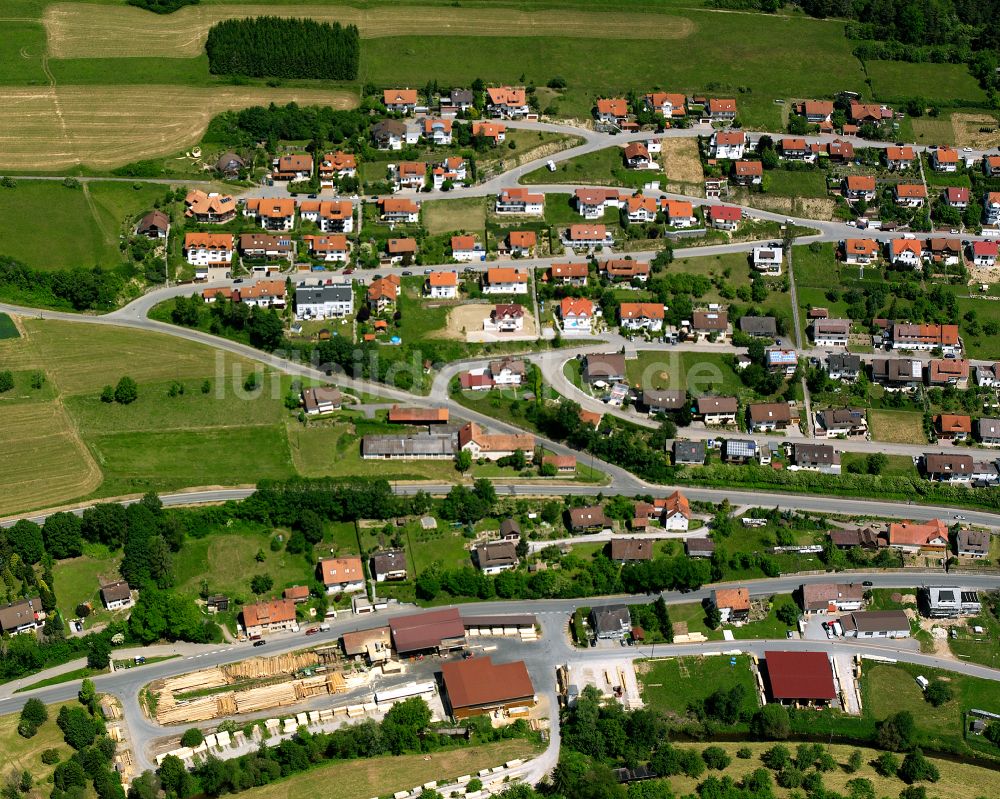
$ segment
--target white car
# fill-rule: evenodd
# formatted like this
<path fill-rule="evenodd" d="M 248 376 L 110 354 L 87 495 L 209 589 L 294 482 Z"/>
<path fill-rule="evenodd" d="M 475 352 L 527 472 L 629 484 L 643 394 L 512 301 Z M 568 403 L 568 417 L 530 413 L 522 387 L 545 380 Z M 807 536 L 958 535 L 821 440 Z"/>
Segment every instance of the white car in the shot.
<path fill-rule="evenodd" d="M 546 166 L 550 172 L 555 172 L 557 168 L 555 162 L 551 159 L 547 161 Z"/>

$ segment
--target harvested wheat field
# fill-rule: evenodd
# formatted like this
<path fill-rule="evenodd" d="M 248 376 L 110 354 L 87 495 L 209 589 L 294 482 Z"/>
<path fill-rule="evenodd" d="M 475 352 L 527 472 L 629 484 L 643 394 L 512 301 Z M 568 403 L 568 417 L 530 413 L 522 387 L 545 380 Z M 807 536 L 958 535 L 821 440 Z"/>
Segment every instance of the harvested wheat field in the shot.
<path fill-rule="evenodd" d="M 955 145 L 961 147 L 967 146 L 979 149 L 987 149 L 1000 146 L 1000 130 L 996 116 L 986 113 L 972 114 L 956 112 L 952 114 L 951 121 L 954 132 Z"/>
<path fill-rule="evenodd" d="M 154 15 L 137 8 L 77 3 L 60 3 L 49 6 L 44 13 L 50 56 L 60 58 L 113 57 L 192 57 L 201 54 L 208 29 L 221 19 L 266 15 L 309 18 L 357 25 L 363 38 L 402 36 L 494 36 L 501 30 L 505 35 L 532 37 L 551 36 L 669 40 L 688 37 L 695 31 L 695 23 L 685 17 L 628 13 L 540 11 L 528 12 L 505 8 L 458 8 L 406 6 L 397 7 L 385 6 L 366 10 L 347 6 L 313 5 L 229 5 L 189 6 L 169 15 Z"/>
<path fill-rule="evenodd" d="M 0 516 L 43 507 L 50 507 L 95 491 L 102 479 L 101 472 L 77 436 L 65 411 L 59 402 L 28 402 L 4 407 L 4 457 L 0 459 Z"/>
<path fill-rule="evenodd" d="M 664 166 L 664 171 L 668 182 L 674 183 L 703 185 L 704 175 L 699 155 L 697 138 L 664 138 L 662 142 L 662 159 Z"/>
<path fill-rule="evenodd" d="M 236 87 L 196 88 L 173 86 L 73 86 L 49 88 L 20 88 L 0 87 L 0 104 L 6 109 L 6 123 L 0 130 L 0 169 L 55 170 L 81 164 L 96 168 L 107 168 L 138 160 L 179 151 L 198 142 L 212 117 L 220 112 L 260 104 L 297 102 L 328 105 L 345 109 L 357 105 L 357 97 L 352 92 L 332 90 Z"/>

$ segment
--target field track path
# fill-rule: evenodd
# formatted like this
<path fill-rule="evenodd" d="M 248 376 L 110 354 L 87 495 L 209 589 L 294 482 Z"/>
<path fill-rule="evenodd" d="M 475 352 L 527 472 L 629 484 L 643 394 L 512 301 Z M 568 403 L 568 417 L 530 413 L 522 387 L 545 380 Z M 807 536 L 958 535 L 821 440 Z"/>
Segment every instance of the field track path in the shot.
<path fill-rule="evenodd" d="M 61 133 L 61 136 L 69 152 L 75 151 L 74 143 L 67 126 L 61 105 L 56 81 L 54 76 L 50 69 L 48 61 L 49 57 L 47 46 L 41 57 L 41 67 L 50 85 L 53 107 Z M 79 158 L 76 163 L 79 164 Z"/>
<path fill-rule="evenodd" d="M 94 201 L 89 189 L 89 183 L 85 182 L 81 184 L 83 194 L 92 215 L 106 243 L 113 246 L 117 243 L 114 234 L 108 230 Z"/>

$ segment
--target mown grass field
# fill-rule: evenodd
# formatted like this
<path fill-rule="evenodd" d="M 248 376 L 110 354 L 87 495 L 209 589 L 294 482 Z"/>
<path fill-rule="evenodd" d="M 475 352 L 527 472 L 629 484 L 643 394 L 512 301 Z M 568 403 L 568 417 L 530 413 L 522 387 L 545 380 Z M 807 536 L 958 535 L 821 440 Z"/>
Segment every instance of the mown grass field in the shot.
<path fill-rule="evenodd" d="M 872 439 L 886 442 L 910 444 L 925 444 L 926 440 L 923 430 L 923 419 L 920 413 L 912 411 L 882 410 L 869 410 L 869 421 Z"/>
<path fill-rule="evenodd" d="M 754 679 L 747 655 L 736 656 L 736 665 L 730 665 L 730 656 L 686 657 L 638 662 L 636 670 L 644 703 L 652 709 L 684 717 L 690 702 L 704 699 L 716 690 L 728 690 L 740 684 L 745 690 L 744 708 L 751 713 L 759 707 Z"/>
<path fill-rule="evenodd" d="M 5 313 L 0 313 L 0 340 L 9 339 L 15 339 L 20 337 L 20 334 L 10 317 L 10 316 Z"/>
<path fill-rule="evenodd" d="M 560 163 L 556 172 L 550 172 L 545 166 L 524 175 L 520 182 L 527 184 L 546 184 L 555 183 L 604 185 L 640 188 L 647 182 L 663 179 L 660 170 L 627 170 L 623 164 L 623 148 L 615 146 L 571 158 Z"/>
<path fill-rule="evenodd" d="M 76 617 L 75 609 L 79 604 L 90 601 L 96 610 L 103 608 L 99 594 L 100 586 L 120 579 L 118 568 L 121 558 L 120 553 L 112 554 L 102 547 L 88 547 L 88 554 L 77 557 L 57 561 L 53 567 L 54 589 L 59 600 L 59 608 L 65 619 Z"/>
<path fill-rule="evenodd" d="M 421 213 L 422 223 L 430 235 L 462 231 L 478 234 L 483 243 L 486 214 L 485 198 L 463 198 L 465 199 L 437 200 L 425 202 L 422 206 Z"/>
<path fill-rule="evenodd" d="M 26 739 L 17 734 L 19 713 L 0 716 L 0 767 L 5 775 L 15 771 L 18 775 L 23 771 L 27 771 L 31 774 L 36 785 L 43 784 L 50 778 L 56 766 L 43 763 L 40 757 L 45 749 L 54 748 L 59 751 L 63 762 L 73 754 L 73 750 L 64 742 L 63 735 L 56 723 L 56 718 L 63 704 L 72 705 L 79 705 L 75 702 L 48 705 L 48 720 L 42 725 L 34 737 Z"/>

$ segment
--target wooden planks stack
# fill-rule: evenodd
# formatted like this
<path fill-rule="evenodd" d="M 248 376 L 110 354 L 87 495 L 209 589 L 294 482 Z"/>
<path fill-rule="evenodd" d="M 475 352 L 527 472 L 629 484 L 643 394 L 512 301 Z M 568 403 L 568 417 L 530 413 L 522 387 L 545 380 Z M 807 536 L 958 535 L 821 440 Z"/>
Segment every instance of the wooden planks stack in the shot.
<path fill-rule="evenodd" d="M 328 686 L 328 680 L 326 676 L 318 676 L 297 680 L 292 683 L 297 698 L 301 700 L 330 693 Z"/>
<path fill-rule="evenodd" d="M 294 683 L 288 682 L 238 692 L 235 695 L 238 713 L 248 713 L 294 703 L 299 701 L 296 695 Z"/>
<path fill-rule="evenodd" d="M 329 672 L 326 676 L 327 691 L 332 694 L 347 692 L 347 684 L 342 672 Z"/>
<path fill-rule="evenodd" d="M 157 708 L 157 721 L 163 724 L 174 724 L 209 720 L 215 718 L 219 715 L 219 701 L 220 695 L 213 695 L 179 703 L 175 703 L 171 706 L 166 706 L 161 702 Z"/>
<path fill-rule="evenodd" d="M 173 694 L 183 693 L 211 688 L 226 685 L 229 681 L 221 668 L 214 667 L 196 671 L 165 680 L 163 686 L 163 690 Z"/>
<path fill-rule="evenodd" d="M 315 652 L 304 652 L 302 653 L 290 653 L 268 658 L 254 658 L 225 666 L 226 682 L 236 682 L 241 680 L 266 678 L 292 673 L 319 665 L 321 659 Z"/>

